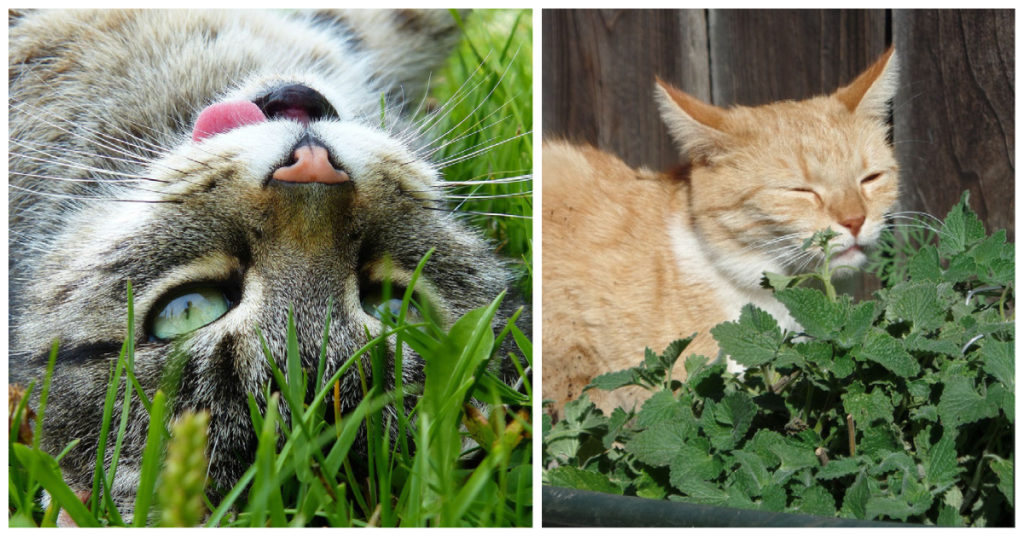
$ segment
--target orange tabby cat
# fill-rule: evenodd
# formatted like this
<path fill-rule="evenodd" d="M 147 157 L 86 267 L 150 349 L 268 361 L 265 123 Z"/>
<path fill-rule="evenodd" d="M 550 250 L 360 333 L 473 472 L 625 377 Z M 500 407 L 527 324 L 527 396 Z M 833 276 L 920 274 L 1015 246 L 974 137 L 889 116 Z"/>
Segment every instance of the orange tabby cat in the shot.
<path fill-rule="evenodd" d="M 822 251 L 802 250 L 802 243 L 817 230 L 830 227 L 839 233 L 834 264 L 855 267 L 866 261 L 862 248 L 874 244 L 898 196 L 897 164 L 887 138 L 887 112 L 897 84 L 897 59 L 891 48 L 850 84 L 829 96 L 750 107 L 716 108 L 658 80 L 656 95 L 663 119 L 688 161 L 687 171 L 671 175 L 630 168 L 617 158 L 593 148 L 557 143 L 545 144 L 543 156 L 543 397 L 555 401 L 555 410 L 578 395 L 594 376 L 639 365 L 645 345 L 660 351 L 672 340 L 699 333 L 686 352 L 716 357 L 719 350 L 708 332 L 715 324 L 737 318 L 742 306 L 749 302 L 773 314 L 785 330 L 800 330 L 798 325 L 760 282 L 763 272 L 792 273 L 803 271 L 821 261 Z M 636 404 L 645 397 L 641 389 L 622 389 L 611 392 L 591 390 L 588 395 L 603 410 Z"/>

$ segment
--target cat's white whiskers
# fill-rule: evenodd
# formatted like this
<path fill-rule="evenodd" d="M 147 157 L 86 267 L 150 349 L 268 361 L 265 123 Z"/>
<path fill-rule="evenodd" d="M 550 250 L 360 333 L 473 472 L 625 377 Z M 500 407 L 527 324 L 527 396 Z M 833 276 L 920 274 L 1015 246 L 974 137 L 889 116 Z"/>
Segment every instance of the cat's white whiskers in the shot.
<path fill-rule="evenodd" d="M 481 200 L 506 198 L 531 197 L 533 193 L 532 190 L 520 192 L 503 194 L 478 194 L 456 195 L 447 195 L 443 197 L 446 199 L 451 199 L 456 200 L 460 199 L 465 200 Z"/>
<path fill-rule="evenodd" d="M 180 200 L 170 199 L 149 199 L 149 200 L 112 197 L 88 196 L 40 191 L 11 184 L 8 184 L 9 188 L 40 196 L 62 199 L 98 201 L 131 202 L 136 203 L 152 203 L 156 204 L 163 203 L 180 203 Z M 138 190 L 154 193 L 160 193 L 138 188 Z"/>
<path fill-rule="evenodd" d="M 482 133 L 489 129 L 499 126 L 502 122 L 510 120 L 510 116 L 505 116 L 492 123 L 475 130 L 465 132 L 461 135 L 433 148 L 427 155 L 428 159 L 433 157 L 433 156 L 447 147 Z M 493 137 L 480 143 L 486 143 L 495 138 Z M 486 117 L 475 123 L 480 124 Z M 433 142 L 427 145 L 432 145 Z"/>
<path fill-rule="evenodd" d="M 916 211 L 902 211 L 900 212 L 896 212 L 888 213 L 887 216 L 896 217 L 915 217 L 927 220 L 937 225 L 941 226 L 944 222 L 939 218 L 926 212 Z"/>
<path fill-rule="evenodd" d="M 37 114 L 45 114 L 57 121 L 70 125 L 73 129 L 69 129 L 45 119 L 38 119 L 41 123 L 51 126 L 78 139 L 88 142 L 102 148 L 107 149 L 127 157 L 138 157 L 145 158 L 145 156 L 126 150 L 124 146 L 142 148 L 125 141 L 111 136 L 105 133 L 75 123 L 70 120 L 45 111 L 26 103 L 15 103 L 12 107 L 16 109 L 24 107 L 31 107 L 32 111 Z M 86 136 L 78 132 L 79 130 L 88 134 L 94 135 L 94 137 Z M 112 143 L 96 138 L 101 138 L 105 140 L 112 140 L 117 143 Z"/>
<path fill-rule="evenodd" d="M 132 180 L 132 182 L 142 181 L 166 183 L 166 181 L 156 179 L 142 175 L 129 173 L 83 165 L 60 157 L 55 156 L 45 151 L 37 150 L 35 151 L 47 157 L 45 158 L 17 152 L 10 152 L 9 155 L 17 158 L 58 165 L 65 168 L 98 174 L 125 177 Z M 85 182 L 103 182 L 107 179 L 91 179 L 84 177 L 80 179 Z M 104 158 L 105 160 L 132 162 L 114 158 Z M 92 156 L 103 158 L 99 154 Z M 16 139 L 11 141 L 16 143 Z"/>
<path fill-rule="evenodd" d="M 472 179 L 463 181 L 449 180 L 437 185 L 436 187 L 445 189 L 450 188 L 466 186 L 472 186 L 492 184 L 507 184 L 529 182 L 533 180 L 533 174 L 522 174 L 511 177 L 490 179 Z M 522 173 L 529 170 L 511 170 L 513 171 L 496 172 L 493 174 L 504 173 Z"/>
<path fill-rule="evenodd" d="M 486 82 L 486 77 L 477 80 L 477 75 L 481 72 L 486 61 L 490 56 L 491 52 L 488 52 L 487 56 L 480 61 L 472 72 L 447 101 L 436 110 L 421 120 L 414 130 L 420 135 L 438 124 L 447 118 L 452 111 L 463 101 L 475 92 L 481 86 Z M 473 87 L 467 88 L 471 82 Z"/>
<path fill-rule="evenodd" d="M 507 75 L 519 54 L 519 48 L 516 52 L 506 64 L 500 75 L 486 95 L 479 102 L 465 117 L 450 128 L 439 137 L 435 139 L 446 138 L 453 132 L 460 128 L 464 122 L 475 116 L 478 110 L 480 110 L 502 84 L 505 77 Z M 508 103 L 503 103 L 501 106 L 480 120 L 480 122 L 504 107 Z M 485 64 L 487 57 L 479 63 L 482 65 Z"/>
<path fill-rule="evenodd" d="M 532 129 L 531 131 L 523 132 L 512 137 L 484 147 L 476 150 L 471 153 L 461 156 L 443 161 L 436 164 L 438 169 L 443 169 L 457 163 L 467 160 L 505 144 L 519 139 L 523 137 L 532 135 Z"/>
<path fill-rule="evenodd" d="M 451 209 L 425 206 L 424 209 L 446 212 L 456 216 L 465 216 L 469 215 L 474 216 L 499 217 L 518 219 L 532 219 L 532 215 L 525 215 L 477 211 L 456 211 Z"/>
<path fill-rule="evenodd" d="M 12 172 L 8 175 L 30 178 L 68 182 L 89 183 L 111 183 L 115 184 L 134 183 L 146 182 L 148 179 L 116 178 L 96 178 L 68 177 L 19 172 Z M 157 181 L 161 183 L 166 181 Z"/>

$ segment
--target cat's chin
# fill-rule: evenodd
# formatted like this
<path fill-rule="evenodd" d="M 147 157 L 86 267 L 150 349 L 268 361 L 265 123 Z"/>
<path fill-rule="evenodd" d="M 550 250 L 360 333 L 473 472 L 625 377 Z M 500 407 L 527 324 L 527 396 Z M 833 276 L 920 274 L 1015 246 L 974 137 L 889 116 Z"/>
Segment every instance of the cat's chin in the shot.
<path fill-rule="evenodd" d="M 847 267 L 855 269 L 860 267 L 865 263 L 867 259 L 866 255 L 860 245 L 854 245 L 841 251 L 832 257 L 831 262 L 833 268 Z M 853 273 L 856 270 L 839 270 L 836 275 L 844 275 Z"/>

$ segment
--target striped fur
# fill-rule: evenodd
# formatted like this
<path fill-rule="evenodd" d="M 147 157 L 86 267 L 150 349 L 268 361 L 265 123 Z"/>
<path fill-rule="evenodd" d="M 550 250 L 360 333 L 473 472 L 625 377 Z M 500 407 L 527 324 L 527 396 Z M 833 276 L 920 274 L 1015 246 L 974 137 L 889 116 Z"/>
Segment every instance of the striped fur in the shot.
<path fill-rule="evenodd" d="M 239 302 L 222 317 L 179 341 L 188 353 L 174 411 L 210 410 L 211 477 L 218 490 L 228 490 L 251 462 L 256 442 L 245 397 L 255 395 L 260 403 L 271 374 L 253 327 L 259 326 L 274 356 L 283 360 L 288 309 L 294 309 L 302 360 L 307 372 L 315 371 L 329 299 L 334 304 L 326 371 L 330 375 L 383 326 L 361 306 L 360 289 L 388 275 L 404 285 L 423 256 L 434 247 L 420 290 L 447 323 L 492 300 L 511 283 L 508 268 L 479 233 L 440 209 L 440 172 L 429 160 L 425 137 L 402 111 L 422 99 L 430 73 L 439 66 L 460 36 L 449 11 L 283 12 L 147 11 L 51 11 L 10 13 L 10 366 L 12 382 L 39 379 L 52 341 L 59 340 L 60 350 L 44 428 L 43 447 L 56 454 L 75 438 L 83 442 L 62 461 L 65 477 L 75 490 L 90 490 L 107 376 L 125 337 L 127 282 L 134 289 L 136 376 L 150 397 L 157 388 L 176 344 L 155 340 L 148 328 L 157 307 L 169 291 L 200 281 L 236 287 Z M 244 126 L 192 143 L 191 132 L 199 111 L 216 102 L 254 99 L 284 83 L 310 86 L 328 100 L 340 117 L 311 121 L 307 130 L 294 121 L 275 120 Z M 287 161 L 297 140 L 307 132 L 320 138 L 352 179 L 348 187 L 270 184 L 269 174 Z M 113 492 L 118 503 L 130 510 L 148 422 L 140 404 L 134 404 Z M 341 409 L 352 409 L 362 397 L 356 368 L 342 378 Z M 405 384 L 422 382 L 422 362 L 406 352 Z"/>

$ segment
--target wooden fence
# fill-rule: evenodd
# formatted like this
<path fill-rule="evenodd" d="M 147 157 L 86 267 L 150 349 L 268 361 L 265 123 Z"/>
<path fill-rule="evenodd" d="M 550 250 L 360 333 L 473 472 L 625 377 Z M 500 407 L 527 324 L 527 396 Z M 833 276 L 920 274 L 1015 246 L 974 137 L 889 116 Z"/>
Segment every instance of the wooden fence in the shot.
<path fill-rule="evenodd" d="M 674 11 L 660 10 L 544 10 L 542 17 L 543 61 L 543 137 L 587 142 L 614 153 L 629 163 L 664 170 L 680 160 L 660 119 L 652 96 L 655 75 L 698 97 L 718 105 L 755 105 L 782 99 L 798 99 L 831 92 L 852 80 L 892 43 L 901 59 L 900 88 L 893 107 L 893 138 L 903 180 L 903 207 L 944 216 L 965 189 L 971 192 L 972 204 L 989 229 L 1006 228 L 1011 241 L 1014 235 L 1014 11 L 787 10 L 753 11 L 713 10 Z"/>

